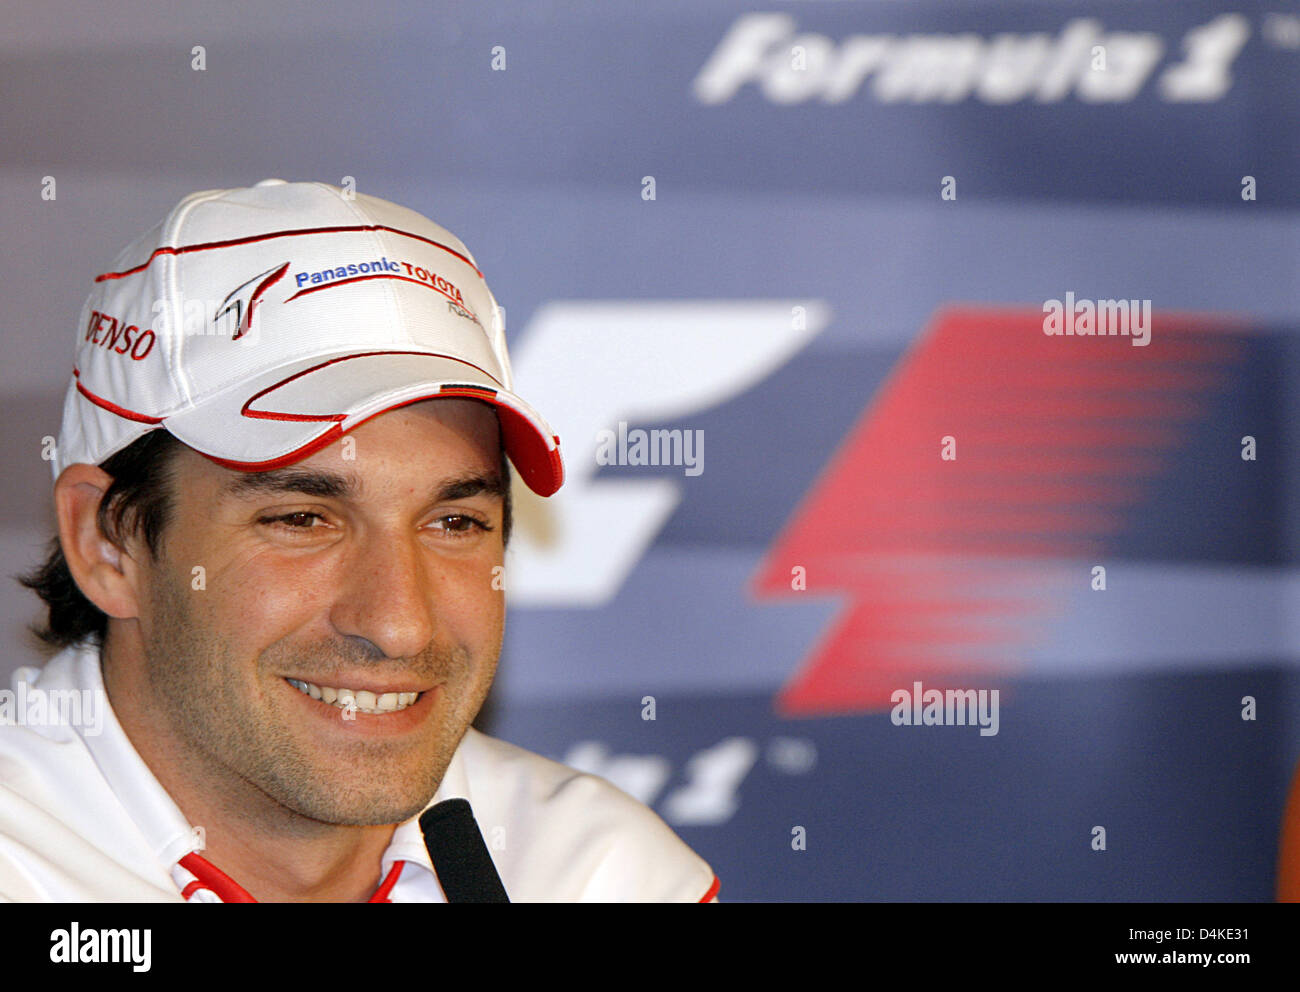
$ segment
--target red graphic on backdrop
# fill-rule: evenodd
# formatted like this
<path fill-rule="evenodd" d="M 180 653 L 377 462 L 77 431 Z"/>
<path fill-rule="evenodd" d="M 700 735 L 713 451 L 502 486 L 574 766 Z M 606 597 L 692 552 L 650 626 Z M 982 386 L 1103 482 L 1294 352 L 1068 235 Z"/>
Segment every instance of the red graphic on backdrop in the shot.
<path fill-rule="evenodd" d="M 890 693 L 921 679 L 927 688 L 978 688 L 1020 668 L 1020 660 L 1059 609 L 1066 583 L 1087 589 L 1091 562 L 1111 559 L 1133 507 L 1145 498 L 1150 481 L 1166 471 L 1189 424 L 1202 416 L 1242 346 L 1227 321 L 1186 314 L 1153 313 L 1149 345 L 1134 348 L 1129 337 L 1062 337 L 1044 335 L 1041 310 L 961 308 L 940 312 L 881 388 L 777 539 L 755 578 L 757 597 L 836 597 L 843 608 L 776 699 L 777 711 L 792 716 L 888 708 Z M 806 590 L 791 588 L 802 568 Z"/>

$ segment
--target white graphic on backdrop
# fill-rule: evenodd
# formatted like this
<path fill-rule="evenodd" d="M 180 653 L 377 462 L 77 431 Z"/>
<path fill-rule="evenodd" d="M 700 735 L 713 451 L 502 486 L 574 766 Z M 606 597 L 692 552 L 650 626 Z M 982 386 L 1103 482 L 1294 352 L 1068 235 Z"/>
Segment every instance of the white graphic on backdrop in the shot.
<path fill-rule="evenodd" d="M 518 523 L 507 562 L 505 588 L 514 606 L 597 607 L 609 601 L 673 512 L 687 484 L 700 484 L 700 478 L 668 477 L 594 480 L 601 432 L 617 430 L 620 422 L 694 429 L 692 418 L 749 390 L 785 364 L 827 326 L 831 310 L 819 300 L 558 302 L 541 306 L 511 351 L 516 387 L 542 414 L 560 436 L 566 474 L 564 488 L 548 499 L 537 498 L 522 486 L 515 487 Z M 750 436 L 715 441 L 751 444 L 762 458 L 761 438 Z"/>

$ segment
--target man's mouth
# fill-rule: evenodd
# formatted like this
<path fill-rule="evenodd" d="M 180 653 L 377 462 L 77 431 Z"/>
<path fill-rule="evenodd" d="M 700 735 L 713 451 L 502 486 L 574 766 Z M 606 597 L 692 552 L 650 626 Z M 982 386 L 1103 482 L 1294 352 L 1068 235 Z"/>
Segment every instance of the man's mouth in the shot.
<path fill-rule="evenodd" d="M 368 714 L 384 714 L 398 712 L 414 704 L 422 693 L 418 692 L 390 692 L 379 695 L 366 690 L 321 686 L 298 679 L 288 678 L 287 682 L 306 695 L 342 710 L 352 704 L 356 711 Z"/>

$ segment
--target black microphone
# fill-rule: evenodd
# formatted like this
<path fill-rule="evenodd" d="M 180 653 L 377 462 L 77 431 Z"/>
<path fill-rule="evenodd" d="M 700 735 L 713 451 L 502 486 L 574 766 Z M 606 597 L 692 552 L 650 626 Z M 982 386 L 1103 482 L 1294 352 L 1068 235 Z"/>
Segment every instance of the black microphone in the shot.
<path fill-rule="evenodd" d="M 425 811 L 418 819 L 425 843 L 439 881 L 449 903 L 509 903 L 509 899 L 472 812 L 469 802 L 462 798 L 452 798 L 441 802 Z"/>

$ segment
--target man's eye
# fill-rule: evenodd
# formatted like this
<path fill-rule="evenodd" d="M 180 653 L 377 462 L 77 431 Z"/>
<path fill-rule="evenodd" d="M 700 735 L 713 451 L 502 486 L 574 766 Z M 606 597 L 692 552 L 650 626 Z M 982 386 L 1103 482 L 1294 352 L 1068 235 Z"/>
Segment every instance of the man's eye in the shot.
<path fill-rule="evenodd" d="M 485 523 L 467 514 L 452 514 L 439 519 L 439 523 L 443 524 L 443 529 L 454 537 L 467 537 L 472 535 L 476 529 L 483 531 L 491 531 L 493 528 Z"/>
<path fill-rule="evenodd" d="M 323 519 L 319 514 L 303 511 L 272 517 L 262 518 L 259 522 L 265 524 L 280 524 L 289 529 L 303 531 L 313 529 L 310 521 Z"/>
<path fill-rule="evenodd" d="M 438 519 L 441 529 L 454 538 L 470 537 L 476 530 L 487 532 L 494 529 L 489 525 L 468 514 L 452 514 Z M 324 519 L 320 514 L 306 511 L 292 513 L 276 516 L 261 518 L 258 523 L 269 525 L 278 525 L 291 531 L 304 532 L 316 529 L 313 522 Z"/>

